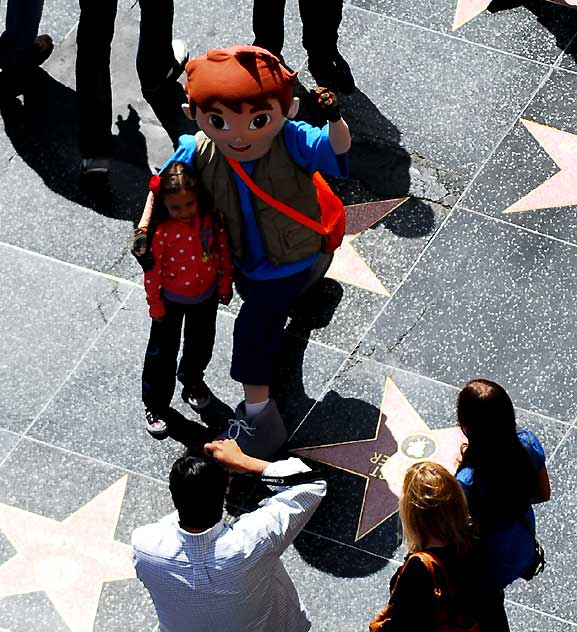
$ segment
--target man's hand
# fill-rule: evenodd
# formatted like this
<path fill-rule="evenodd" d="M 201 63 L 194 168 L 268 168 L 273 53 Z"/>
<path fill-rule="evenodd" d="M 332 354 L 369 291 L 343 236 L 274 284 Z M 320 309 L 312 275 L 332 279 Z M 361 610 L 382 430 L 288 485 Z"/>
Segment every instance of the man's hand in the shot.
<path fill-rule="evenodd" d="M 245 455 L 240 448 L 235 440 L 229 439 L 224 440 L 219 440 L 205 444 L 204 449 L 205 453 L 210 456 L 228 470 L 232 472 L 243 473 L 262 474 L 264 470 L 271 463 Z"/>
<path fill-rule="evenodd" d="M 318 87 L 310 91 L 324 117 L 330 122 L 338 122 L 341 118 L 341 113 L 336 95 L 327 88 L 322 87 Z"/>

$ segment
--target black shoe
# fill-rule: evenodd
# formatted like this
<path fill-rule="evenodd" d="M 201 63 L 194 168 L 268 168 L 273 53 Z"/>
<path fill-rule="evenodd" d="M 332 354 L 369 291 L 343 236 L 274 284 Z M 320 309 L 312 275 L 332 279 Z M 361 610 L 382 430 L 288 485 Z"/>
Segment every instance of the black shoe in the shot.
<path fill-rule="evenodd" d="M 337 88 L 342 93 L 346 95 L 352 94 L 355 90 L 355 81 L 349 65 L 345 59 L 337 52 L 334 58 L 334 63 L 336 75 Z"/>
<path fill-rule="evenodd" d="M 161 438 L 167 435 L 167 425 L 165 420 L 165 416 L 159 413 L 154 412 L 148 409 L 145 410 L 146 426 L 147 430 L 153 437 L 157 438 Z"/>
<path fill-rule="evenodd" d="M 347 95 L 355 91 L 355 83 L 349 66 L 345 59 L 337 52 L 337 53 L 330 57 L 313 55 L 309 56 L 308 65 L 309 71 L 318 86 L 327 88 L 334 92 L 340 92 Z"/>
<path fill-rule="evenodd" d="M 181 396 L 184 402 L 190 405 L 193 411 L 198 412 L 208 407 L 212 400 L 212 393 L 204 382 L 201 382 L 186 389 L 183 389 Z"/>

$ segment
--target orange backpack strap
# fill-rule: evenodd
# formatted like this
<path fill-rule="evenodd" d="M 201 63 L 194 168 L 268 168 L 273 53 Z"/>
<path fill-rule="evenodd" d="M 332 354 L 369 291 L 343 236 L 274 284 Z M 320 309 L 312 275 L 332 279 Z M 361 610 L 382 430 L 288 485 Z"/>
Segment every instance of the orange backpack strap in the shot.
<path fill-rule="evenodd" d="M 431 577 L 435 596 L 440 597 L 442 592 L 435 572 L 435 568 L 439 568 L 442 575 L 446 578 L 447 576 L 445 567 L 438 557 L 426 551 L 413 552 L 413 556 L 417 557 L 423 564 L 426 568 Z"/>
<path fill-rule="evenodd" d="M 329 230 L 319 223 L 302 214 L 281 201 L 271 196 L 267 193 L 254 182 L 241 166 L 239 162 L 227 157 L 226 158 L 227 162 L 233 170 L 248 188 L 258 197 L 271 207 L 320 235 L 325 236 L 329 234 Z"/>

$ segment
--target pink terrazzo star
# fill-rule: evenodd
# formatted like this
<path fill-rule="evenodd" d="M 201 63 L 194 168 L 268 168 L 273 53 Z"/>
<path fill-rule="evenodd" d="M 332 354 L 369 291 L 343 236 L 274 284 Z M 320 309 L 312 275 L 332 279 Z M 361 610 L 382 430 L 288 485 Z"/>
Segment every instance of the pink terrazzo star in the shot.
<path fill-rule="evenodd" d="M 492 1 L 493 0 L 457 0 L 457 4 L 455 12 L 452 30 L 456 31 L 488 8 Z M 577 0 L 548 0 L 548 1 L 562 6 L 571 7 L 577 7 Z"/>
<path fill-rule="evenodd" d="M 577 205 L 577 135 L 527 120 L 521 121 L 561 170 L 546 181 L 506 209 L 504 213 L 522 212 L 535 210 Z"/>
<path fill-rule="evenodd" d="M 133 578 L 135 574 L 132 561 L 131 547 L 113 539 L 127 482 L 126 475 L 61 522 L 8 505 L 0 504 L 0 528 L 17 551 L 16 555 L 0 566 L 0 597 L 40 591 L 45 592 L 59 614 L 72 632 L 92 632 L 103 582 Z"/>
<path fill-rule="evenodd" d="M 460 454 L 465 438 L 457 426 L 438 430 L 431 430 L 414 409 L 391 379 L 387 377 L 381 407 L 381 412 L 375 435 L 372 439 L 301 448 L 292 451 L 300 456 L 326 464 L 364 478 L 366 483 L 355 539 L 357 541 L 379 526 L 396 512 L 406 470 L 415 462 L 427 460 L 441 464 L 453 474 L 456 470 Z"/>
<path fill-rule="evenodd" d="M 366 230 L 391 213 L 408 199 L 408 197 L 346 206 L 346 233 L 341 246 L 336 252 L 326 276 L 385 296 L 390 295 L 366 262 L 358 253 L 354 247 L 353 240 Z"/>

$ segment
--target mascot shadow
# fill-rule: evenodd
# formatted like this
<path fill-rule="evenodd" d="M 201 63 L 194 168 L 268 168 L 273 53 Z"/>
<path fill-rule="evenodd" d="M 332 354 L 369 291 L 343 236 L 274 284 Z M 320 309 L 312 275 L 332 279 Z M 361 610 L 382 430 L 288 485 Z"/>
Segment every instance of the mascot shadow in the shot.
<path fill-rule="evenodd" d="M 17 153 L 28 166 L 37 173 L 48 188 L 66 199 L 114 219 L 135 220 L 139 218 L 146 195 L 150 173 L 146 140 L 140 129 L 140 118 L 138 112 L 129 104 L 125 117 L 119 114 L 114 126 L 116 132 L 113 138 L 113 161 L 108 184 L 98 178 L 80 179 L 79 167 L 81 157 L 78 148 L 78 130 L 76 108 L 76 93 L 39 68 L 35 70 L 28 76 L 22 99 L 3 96 L 0 102 L 0 114 L 3 119 L 5 132 Z"/>

